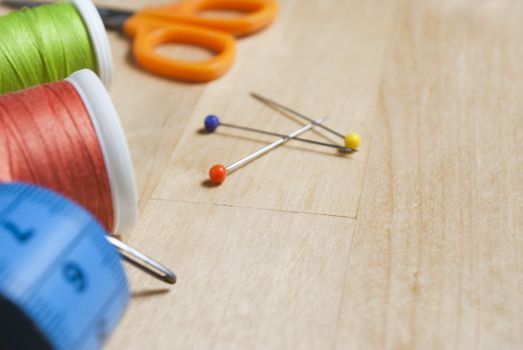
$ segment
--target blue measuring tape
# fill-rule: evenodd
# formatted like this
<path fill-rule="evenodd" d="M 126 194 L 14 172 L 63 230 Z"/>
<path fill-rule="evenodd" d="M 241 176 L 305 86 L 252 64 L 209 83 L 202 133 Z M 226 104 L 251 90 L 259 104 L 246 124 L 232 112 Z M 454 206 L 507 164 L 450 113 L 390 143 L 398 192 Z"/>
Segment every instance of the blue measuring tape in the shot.
<path fill-rule="evenodd" d="M 100 348 L 109 334 L 114 330 L 126 309 L 130 299 L 128 284 L 116 249 L 107 242 L 104 230 L 89 213 L 56 193 L 38 187 L 22 184 L 1 184 L 0 189 L 0 349 L 75 349 L 87 350 Z"/>

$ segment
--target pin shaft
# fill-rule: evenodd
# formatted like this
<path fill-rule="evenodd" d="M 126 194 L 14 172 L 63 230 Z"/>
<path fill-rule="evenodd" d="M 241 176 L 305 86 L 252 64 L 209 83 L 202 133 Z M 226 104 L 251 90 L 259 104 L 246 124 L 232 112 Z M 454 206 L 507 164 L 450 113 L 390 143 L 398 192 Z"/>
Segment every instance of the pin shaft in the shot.
<path fill-rule="evenodd" d="M 310 122 L 314 122 L 313 119 L 288 107 L 268 98 L 262 96 L 256 93 L 251 93 L 251 96 L 266 104 L 275 106 L 290 113 L 294 115 Z M 345 136 L 334 130 L 324 125 L 320 124 L 317 126 L 345 140 Z"/>
<path fill-rule="evenodd" d="M 251 132 L 273 136 L 282 137 L 282 138 L 287 137 L 287 135 L 279 133 L 248 127 L 225 123 L 220 122 L 220 126 L 223 126 Z M 337 149 L 343 152 L 356 152 L 356 150 L 342 146 L 334 144 L 317 141 L 298 137 L 296 137 L 292 140 L 313 144 L 333 148 Z"/>
<path fill-rule="evenodd" d="M 124 260 L 139 269 L 153 277 L 169 284 L 176 284 L 176 275 L 169 269 L 153 259 L 145 255 L 133 248 L 113 237 L 105 236 L 109 243 L 117 249 Z"/>
<path fill-rule="evenodd" d="M 327 118 L 322 118 L 315 121 L 314 120 L 310 123 L 288 135 L 286 135 L 273 143 L 268 145 L 246 157 L 230 165 L 226 169 L 228 174 L 236 170 L 250 162 L 258 158 L 276 148 L 282 145 L 304 133 L 316 126 L 320 125 Z"/>

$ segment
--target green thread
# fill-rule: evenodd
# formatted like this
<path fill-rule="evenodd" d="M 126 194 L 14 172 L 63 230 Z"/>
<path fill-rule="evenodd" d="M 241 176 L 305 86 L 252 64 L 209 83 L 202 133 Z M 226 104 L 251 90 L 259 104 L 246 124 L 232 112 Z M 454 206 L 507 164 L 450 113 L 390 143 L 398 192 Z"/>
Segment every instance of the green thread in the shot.
<path fill-rule="evenodd" d="M 62 80 L 81 68 L 88 68 L 97 72 L 96 60 L 89 35 L 80 15 L 72 4 L 66 3 L 57 3 L 14 12 L 0 18 L 0 93 L 11 92 L 44 83 Z"/>

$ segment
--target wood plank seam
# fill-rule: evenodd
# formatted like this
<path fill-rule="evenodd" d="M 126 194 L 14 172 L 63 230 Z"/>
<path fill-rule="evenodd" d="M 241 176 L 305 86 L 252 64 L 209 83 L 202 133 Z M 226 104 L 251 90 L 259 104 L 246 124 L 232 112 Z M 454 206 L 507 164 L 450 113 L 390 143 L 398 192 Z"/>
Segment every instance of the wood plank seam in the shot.
<path fill-rule="evenodd" d="M 152 197 L 147 200 L 154 201 L 175 203 L 198 204 L 211 206 L 224 207 L 265 211 L 282 213 L 291 214 L 301 214 L 313 216 L 319 216 L 337 218 L 347 219 L 352 220 L 357 220 L 357 216 L 351 216 L 341 215 L 322 213 L 303 211 L 284 210 L 278 209 L 258 207 L 242 206 L 230 204 L 222 203 L 217 203 L 201 201 L 193 201 L 172 199 L 156 198 Z"/>

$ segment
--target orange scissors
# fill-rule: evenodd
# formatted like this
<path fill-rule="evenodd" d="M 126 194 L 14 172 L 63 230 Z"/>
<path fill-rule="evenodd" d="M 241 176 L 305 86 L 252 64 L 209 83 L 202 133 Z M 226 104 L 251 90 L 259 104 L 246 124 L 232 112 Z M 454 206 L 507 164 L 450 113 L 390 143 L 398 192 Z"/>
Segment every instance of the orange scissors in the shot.
<path fill-rule="evenodd" d="M 235 38 L 245 36 L 256 32 L 268 26 L 275 18 L 278 10 L 278 6 L 275 0 L 185 0 L 178 3 L 162 6 L 144 8 L 136 12 L 98 7 L 97 8 L 107 29 L 123 30 L 129 37 L 134 38 L 132 48 L 134 56 L 139 65 L 154 73 L 171 78 L 194 82 L 205 82 L 213 80 L 221 76 L 229 70 L 233 63 L 236 49 Z M 156 52 L 155 48 L 165 43 L 181 43 L 205 48 L 215 53 L 212 58 L 201 61 L 186 61 L 163 56 Z M 201 16 L 204 11 L 239 11 L 241 15 L 237 17 L 227 18 L 214 18 Z M 1 1 L 6 4 L 31 7 L 44 4 L 43 2 L 29 1 Z"/>

